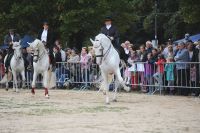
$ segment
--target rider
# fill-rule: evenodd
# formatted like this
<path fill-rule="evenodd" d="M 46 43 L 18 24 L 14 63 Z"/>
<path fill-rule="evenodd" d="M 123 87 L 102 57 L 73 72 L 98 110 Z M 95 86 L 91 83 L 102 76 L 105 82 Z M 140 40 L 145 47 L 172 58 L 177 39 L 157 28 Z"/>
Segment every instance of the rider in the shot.
<path fill-rule="evenodd" d="M 16 33 L 15 34 L 15 29 L 9 29 L 9 33 L 4 37 L 4 44 L 8 45 L 9 47 L 7 51 L 7 57 L 5 63 L 6 70 L 5 73 L 9 73 L 8 72 L 10 65 L 10 61 L 14 53 L 14 51 L 12 47 L 13 43 L 14 42 L 18 42 L 20 39 L 20 35 Z"/>
<path fill-rule="evenodd" d="M 43 24 L 43 29 L 39 32 L 38 36 L 39 40 L 40 38 L 43 43 L 44 41 L 44 44 L 48 50 L 49 52 L 49 56 L 52 66 L 52 71 L 56 70 L 55 69 L 56 63 L 54 57 L 53 50 L 55 39 L 54 34 L 50 28 L 49 30 L 49 26 L 48 22 L 45 21 Z"/>
<path fill-rule="evenodd" d="M 106 35 L 111 41 L 112 43 L 115 48 L 119 53 L 121 60 L 122 58 L 127 65 L 128 56 L 127 58 L 127 55 L 125 53 L 124 49 L 120 46 L 119 41 L 119 36 L 118 31 L 116 27 L 112 25 L 112 18 L 110 17 L 106 17 L 105 20 L 105 26 L 102 27 L 100 33 L 102 33 Z"/>

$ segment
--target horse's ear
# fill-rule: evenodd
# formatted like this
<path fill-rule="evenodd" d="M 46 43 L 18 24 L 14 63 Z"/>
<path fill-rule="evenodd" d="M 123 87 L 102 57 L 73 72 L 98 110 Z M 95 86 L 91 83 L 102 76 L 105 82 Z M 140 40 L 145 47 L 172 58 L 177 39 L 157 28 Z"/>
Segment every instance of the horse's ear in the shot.
<path fill-rule="evenodd" d="M 90 38 L 91 43 L 94 45 L 94 41 Z"/>
<path fill-rule="evenodd" d="M 28 45 L 31 46 L 31 43 L 27 42 Z"/>

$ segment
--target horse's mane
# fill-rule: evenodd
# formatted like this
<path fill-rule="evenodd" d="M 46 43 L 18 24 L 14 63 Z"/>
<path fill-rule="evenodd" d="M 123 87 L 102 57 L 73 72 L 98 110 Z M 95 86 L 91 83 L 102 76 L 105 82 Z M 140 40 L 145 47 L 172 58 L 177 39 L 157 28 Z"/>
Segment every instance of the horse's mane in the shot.
<path fill-rule="evenodd" d="M 99 34 L 95 37 L 95 40 L 104 41 L 102 42 L 107 43 L 112 44 L 111 40 L 104 34 L 101 33 Z"/>
<path fill-rule="evenodd" d="M 37 39 L 35 39 L 34 42 L 36 44 L 40 47 L 38 48 L 45 49 L 44 45 L 41 40 Z"/>

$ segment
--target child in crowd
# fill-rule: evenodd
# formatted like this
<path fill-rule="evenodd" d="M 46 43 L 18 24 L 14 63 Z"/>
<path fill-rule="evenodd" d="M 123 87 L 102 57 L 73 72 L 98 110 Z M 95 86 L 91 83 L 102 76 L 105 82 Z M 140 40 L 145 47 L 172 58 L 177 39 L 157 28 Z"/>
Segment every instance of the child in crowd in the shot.
<path fill-rule="evenodd" d="M 80 58 L 81 67 L 82 79 L 85 83 L 86 81 L 86 86 L 90 85 L 88 84 L 89 80 L 89 73 L 90 65 L 91 61 L 90 63 L 91 59 L 91 55 L 90 57 L 87 52 L 87 48 L 85 47 L 83 47 L 81 53 L 81 60 Z"/>
<path fill-rule="evenodd" d="M 132 65 L 130 66 L 132 67 L 128 68 L 129 73 L 130 71 L 130 75 L 129 79 L 131 79 L 131 81 L 132 89 L 136 89 L 138 87 L 134 84 L 138 84 L 138 83 L 137 68 L 136 63 L 139 59 L 139 58 L 136 51 L 132 50 L 134 51 L 131 51 L 131 54 L 129 58 L 128 59 L 128 63 Z"/>
<path fill-rule="evenodd" d="M 157 71 L 153 76 L 155 80 L 158 84 L 159 85 L 159 89 L 157 90 L 162 90 L 163 82 L 164 67 L 165 60 L 163 55 L 161 53 L 160 55 L 159 53 L 157 62 L 154 63 L 157 65 Z"/>
<path fill-rule="evenodd" d="M 144 71 L 145 75 L 146 83 L 148 86 L 148 92 L 149 94 L 153 94 L 153 90 L 154 92 L 153 87 L 153 82 L 152 78 L 154 70 L 154 67 L 152 57 L 152 53 L 148 53 L 147 58 L 147 60 L 145 64 L 145 73 Z"/>
<path fill-rule="evenodd" d="M 174 65 L 176 65 L 172 62 L 174 62 L 173 56 L 169 56 L 167 59 L 167 62 L 165 66 L 166 75 L 166 79 L 168 83 L 168 85 L 170 88 L 170 94 L 173 94 L 174 90 L 174 86 L 173 88 L 174 84 L 174 79 L 175 81 L 174 76 Z"/>
<path fill-rule="evenodd" d="M 124 76 L 125 82 L 128 86 L 130 83 L 131 73 L 130 72 L 128 67 L 127 66 L 124 72 Z"/>
<path fill-rule="evenodd" d="M 145 49 L 145 46 L 143 45 L 140 46 L 139 55 L 139 59 L 137 65 L 137 69 L 139 78 L 137 78 L 141 81 L 139 81 L 141 86 L 141 90 L 142 92 L 146 92 L 146 86 L 143 86 L 144 83 L 145 85 L 144 72 L 144 68 L 145 70 L 144 66 L 144 62 L 148 61 L 147 60 L 147 53 Z M 142 63 L 139 63 L 140 62 Z"/>

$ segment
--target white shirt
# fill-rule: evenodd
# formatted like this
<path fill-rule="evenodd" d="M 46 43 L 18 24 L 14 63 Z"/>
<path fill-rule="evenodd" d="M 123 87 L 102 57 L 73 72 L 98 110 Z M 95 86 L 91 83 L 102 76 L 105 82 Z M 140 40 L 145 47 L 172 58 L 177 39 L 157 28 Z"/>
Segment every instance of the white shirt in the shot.
<path fill-rule="evenodd" d="M 14 37 L 15 36 L 11 34 L 11 38 L 13 42 Z"/>
<path fill-rule="evenodd" d="M 43 41 L 47 42 L 47 36 L 48 30 L 43 30 L 41 37 L 41 41 Z"/>
<path fill-rule="evenodd" d="M 66 53 L 61 49 L 60 51 L 62 60 L 63 62 L 66 61 Z"/>
<path fill-rule="evenodd" d="M 129 54 L 129 49 L 128 48 L 124 48 L 125 53 L 128 54 Z"/>
<path fill-rule="evenodd" d="M 106 25 L 107 30 L 109 30 L 111 27 L 111 25 Z"/>

